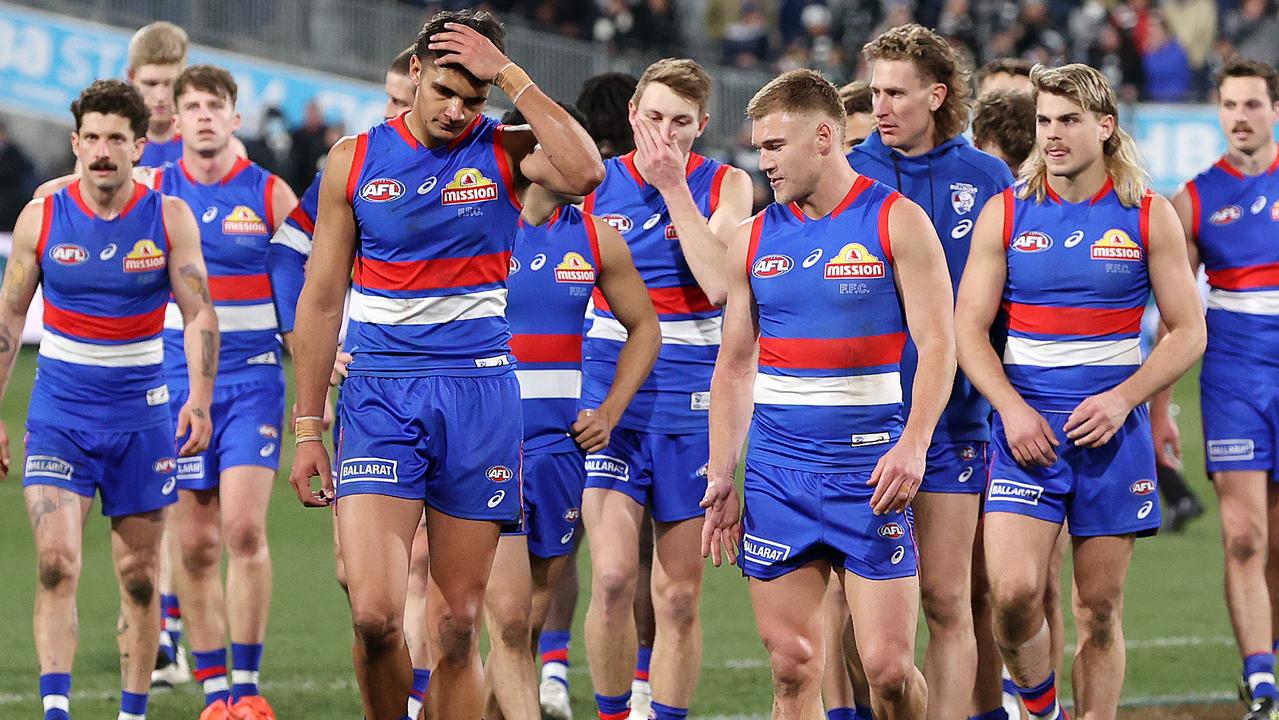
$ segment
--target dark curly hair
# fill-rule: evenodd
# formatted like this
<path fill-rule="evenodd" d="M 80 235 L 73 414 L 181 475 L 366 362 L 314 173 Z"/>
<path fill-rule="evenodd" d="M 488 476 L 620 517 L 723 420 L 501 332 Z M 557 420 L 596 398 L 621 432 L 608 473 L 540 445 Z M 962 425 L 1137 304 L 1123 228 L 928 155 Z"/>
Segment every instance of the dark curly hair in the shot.
<path fill-rule="evenodd" d="M 90 113 L 112 114 L 122 116 L 128 120 L 135 139 L 144 137 L 148 128 L 150 112 L 138 90 L 128 83 L 118 80 L 97 80 L 88 87 L 71 103 L 70 108 L 74 118 L 77 133 L 80 129 L 84 115 Z"/>
<path fill-rule="evenodd" d="M 443 51 L 429 49 L 432 36 L 447 31 L 446 24 L 451 23 L 466 25 L 490 40 L 499 51 L 505 52 L 505 29 L 492 13 L 485 11 L 459 10 L 461 11 L 441 11 L 432 16 L 423 26 L 414 44 L 414 53 L 423 64 L 449 54 Z M 462 70 L 458 65 L 445 65 L 451 69 Z"/>
<path fill-rule="evenodd" d="M 1036 103 L 1029 93 L 1009 90 L 992 90 L 978 100 L 972 122 L 974 143 L 980 148 L 992 144 L 998 147 L 1015 175 L 1035 146 Z"/>
<path fill-rule="evenodd" d="M 608 72 L 588 78 L 583 84 L 574 104 L 587 119 L 583 125 L 602 152 L 610 152 L 609 156 L 625 154 L 634 149 L 634 136 L 629 121 L 628 104 L 637 89 L 638 81 L 634 76 L 619 72 Z"/>

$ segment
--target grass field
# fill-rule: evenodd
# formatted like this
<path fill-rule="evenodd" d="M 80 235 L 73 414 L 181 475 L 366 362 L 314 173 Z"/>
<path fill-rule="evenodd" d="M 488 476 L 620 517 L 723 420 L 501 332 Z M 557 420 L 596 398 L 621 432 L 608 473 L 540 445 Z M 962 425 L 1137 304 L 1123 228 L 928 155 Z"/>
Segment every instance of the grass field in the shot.
<path fill-rule="evenodd" d="M 1215 503 L 1203 475 L 1196 383 L 1189 377 L 1178 386 L 1187 469 L 1193 487 L 1210 505 L 1209 516 L 1195 523 L 1182 536 L 1164 536 L 1139 543 L 1128 585 L 1125 619 L 1129 652 L 1124 717 L 1179 718 L 1238 717 L 1237 707 L 1219 702 L 1230 698 L 1239 667 L 1222 598 L 1219 535 Z M 263 670 L 264 688 L 282 719 L 330 720 L 359 718 L 360 708 L 350 668 L 350 627 L 347 606 L 333 578 L 328 512 L 302 509 L 283 479 L 277 481 L 269 517 L 269 533 L 275 568 L 275 591 Z M 703 615 L 706 645 L 701 683 L 694 703 L 693 717 L 765 717 L 771 702 L 767 659 L 758 640 L 743 580 L 736 569 L 708 569 Z M 0 489 L 0 719 L 40 717 L 30 619 L 35 578 L 32 541 L 21 495 L 21 481 L 16 472 Z M 114 717 L 119 688 L 114 628 L 118 599 L 110 564 L 108 527 L 95 508 L 85 533 L 84 571 L 79 594 L 81 637 L 74 675 L 73 704 L 76 717 Z M 2 412 L 18 455 L 34 366 L 35 352 L 28 350 L 21 355 Z M 574 710 L 579 719 L 594 716 L 581 636 L 585 597 L 580 605 L 572 650 Z M 154 696 L 149 717 L 160 720 L 197 717 L 202 703 L 194 685 Z"/>

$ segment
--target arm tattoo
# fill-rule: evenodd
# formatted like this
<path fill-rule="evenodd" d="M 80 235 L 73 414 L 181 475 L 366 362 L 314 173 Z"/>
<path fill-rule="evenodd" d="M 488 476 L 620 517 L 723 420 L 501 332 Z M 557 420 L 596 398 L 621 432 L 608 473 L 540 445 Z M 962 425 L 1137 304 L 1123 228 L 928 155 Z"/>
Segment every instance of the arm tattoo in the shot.
<path fill-rule="evenodd" d="M 5 355 L 9 353 L 13 350 L 13 341 L 6 329 L 0 329 L 0 355 Z"/>
<path fill-rule="evenodd" d="M 209 378 L 213 378 L 214 351 L 215 353 L 214 344 L 215 340 L 213 332 L 208 330 L 200 330 L 201 345 L 202 375 Z"/>
<path fill-rule="evenodd" d="M 212 301 L 205 276 L 196 265 L 188 264 L 180 267 L 179 272 L 183 277 L 188 289 L 195 295 L 200 298 L 206 303 L 211 303 Z"/>
<path fill-rule="evenodd" d="M 26 289 L 29 273 L 28 268 L 21 260 L 11 261 L 8 267 L 6 279 L 4 283 L 4 298 L 13 312 L 22 314 L 23 299 L 26 295 Z"/>

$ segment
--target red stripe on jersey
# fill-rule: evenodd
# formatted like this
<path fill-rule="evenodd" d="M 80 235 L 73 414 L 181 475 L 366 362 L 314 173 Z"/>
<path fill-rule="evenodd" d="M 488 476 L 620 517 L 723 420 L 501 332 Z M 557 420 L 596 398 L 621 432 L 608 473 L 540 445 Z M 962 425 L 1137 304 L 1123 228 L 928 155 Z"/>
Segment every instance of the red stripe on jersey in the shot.
<path fill-rule="evenodd" d="M 582 357 L 582 338 L 580 334 L 513 334 L 510 343 L 511 351 L 519 362 L 537 363 L 542 362 L 580 362 Z"/>
<path fill-rule="evenodd" d="M 598 235 L 598 229 L 595 218 L 588 214 L 582 214 L 582 219 L 596 268 L 596 273 L 597 281 L 603 270 L 603 264 Z"/>
<path fill-rule="evenodd" d="M 1210 270 L 1206 271 L 1208 282 L 1212 287 L 1227 290 L 1245 290 L 1279 285 L 1279 262 L 1267 264 L 1219 270 Z"/>
<path fill-rule="evenodd" d="M 266 217 L 266 221 L 272 233 L 278 228 L 278 224 L 274 208 L 274 192 L 275 186 L 279 179 L 274 175 L 268 175 L 264 190 L 264 208 Z"/>
<path fill-rule="evenodd" d="M 746 271 L 748 275 L 751 273 L 758 250 L 758 247 L 762 233 L 765 213 L 760 211 L 753 219 L 746 257 Z"/>
<path fill-rule="evenodd" d="M 1154 195 L 1152 191 L 1148 190 L 1143 195 L 1140 202 L 1139 213 L 1139 234 L 1143 249 L 1149 250 L 1150 213 Z"/>
<path fill-rule="evenodd" d="M 832 211 L 830 215 L 831 219 L 837 217 L 845 210 L 852 205 L 859 196 L 870 186 L 872 181 L 864 175 L 859 175 L 855 180 L 849 191 L 844 198 Z"/>
<path fill-rule="evenodd" d="M 713 215 L 718 208 L 721 192 L 722 184 L 730 169 L 729 165 L 721 165 L 715 172 L 712 182 L 709 199 L 709 205 L 710 213 Z"/>
<path fill-rule="evenodd" d="M 52 225 L 52 216 L 55 202 L 53 196 L 49 196 L 42 200 L 42 216 L 36 251 L 37 262 L 42 258 L 46 248 L 48 238 Z"/>
<path fill-rule="evenodd" d="M 698 285 L 691 286 L 664 288 L 649 288 L 648 291 L 655 311 L 658 315 L 685 314 L 708 312 L 718 309 L 705 295 Z M 597 289 L 593 294 L 594 306 L 602 311 L 611 312 L 606 300 Z"/>
<path fill-rule="evenodd" d="M 356 138 L 351 164 L 346 183 L 346 193 L 349 203 L 353 204 L 354 199 L 357 189 L 358 181 L 361 174 L 367 150 L 368 133 L 360 133 Z"/>
<path fill-rule="evenodd" d="M 299 203 L 290 213 L 288 217 L 294 221 L 302 231 L 309 235 L 314 234 L 314 221 L 303 209 Z"/>
<path fill-rule="evenodd" d="M 1043 715 L 1057 700 L 1055 687 L 1050 687 L 1044 694 L 1037 698 L 1027 698 L 1023 696 L 1022 700 L 1029 712 L 1036 715 Z"/>
<path fill-rule="evenodd" d="M 481 285 L 503 281 L 508 277 L 510 251 L 469 257 L 411 261 L 382 261 L 361 256 L 356 259 L 354 280 L 356 284 L 369 289 L 394 291 L 413 290 L 426 290 Z"/>
<path fill-rule="evenodd" d="M 1140 331 L 1144 307 L 1124 308 L 1077 308 L 1027 304 L 1006 302 L 1003 307 L 1008 316 L 1008 329 L 1019 332 L 1048 335 L 1101 335 L 1135 333 Z"/>
<path fill-rule="evenodd" d="M 1185 188 L 1191 204 L 1191 240 L 1194 241 L 1198 239 L 1200 232 L 1200 223 L 1201 205 L 1199 193 L 1197 186 L 1193 179 L 1186 183 Z"/>
<path fill-rule="evenodd" d="M 771 367 L 805 369 L 847 369 L 888 365 L 900 362 L 906 333 L 898 332 L 881 335 L 850 338 L 825 339 L 805 338 L 782 338 L 760 337 L 759 365 Z"/>
<path fill-rule="evenodd" d="M 522 210 L 522 204 L 516 191 L 513 171 L 510 159 L 503 144 L 503 138 L 505 126 L 499 125 L 494 129 L 492 144 L 495 160 L 497 166 L 510 203 L 518 211 Z"/>
<path fill-rule="evenodd" d="M 271 296 L 271 289 L 268 274 L 253 274 L 251 275 L 212 275 L 208 277 L 210 293 L 214 301 L 237 301 L 268 300 Z"/>
<path fill-rule="evenodd" d="M 48 328 L 65 335 L 93 340 L 122 341 L 133 341 L 159 334 L 163 328 L 165 309 L 164 304 L 150 312 L 137 315 L 118 317 L 109 317 L 90 315 L 56 307 L 46 298 L 44 302 L 43 321 Z"/>
<path fill-rule="evenodd" d="M 1012 187 L 1006 189 L 1002 192 L 1003 200 L 1003 215 L 1002 232 L 1004 247 L 1007 251 L 1010 247 L 1014 225 L 1014 195 Z"/>
<path fill-rule="evenodd" d="M 582 208 L 582 212 L 586 214 L 593 214 L 596 201 L 596 195 L 594 191 L 586 196 L 583 201 Z"/>
<path fill-rule="evenodd" d="M 878 237 L 885 256 L 885 263 L 893 265 L 892 241 L 889 230 L 889 218 L 891 207 L 895 202 L 903 197 L 899 192 L 892 192 L 881 205 L 878 220 Z"/>

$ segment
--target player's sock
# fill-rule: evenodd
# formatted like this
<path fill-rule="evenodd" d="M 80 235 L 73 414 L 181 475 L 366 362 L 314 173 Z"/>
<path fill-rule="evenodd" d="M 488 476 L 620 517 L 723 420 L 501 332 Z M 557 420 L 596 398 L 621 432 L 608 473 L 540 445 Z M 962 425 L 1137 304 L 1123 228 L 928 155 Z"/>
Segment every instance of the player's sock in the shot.
<path fill-rule="evenodd" d="M 854 710 L 854 717 L 857 720 L 874 720 L 872 708 L 868 706 L 857 706 Z"/>
<path fill-rule="evenodd" d="M 144 693 L 140 694 L 122 691 L 121 695 L 120 708 L 118 716 L 118 720 L 146 720 L 146 716 L 148 700 L 148 694 Z"/>
<path fill-rule="evenodd" d="M 1275 684 L 1275 656 L 1271 653 L 1255 653 L 1244 658 L 1243 669 L 1243 676 L 1251 692 L 1253 698 L 1267 697 L 1279 699 L 1279 691 Z"/>
<path fill-rule="evenodd" d="M 427 669 L 414 668 L 412 689 L 408 700 L 406 720 L 417 720 L 421 712 L 429 685 L 431 671 Z"/>
<path fill-rule="evenodd" d="M 541 675 L 543 680 L 553 679 L 568 687 L 568 675 L 569 661 L 568 652 L 571 633 L 567 631 L 548 631 L 542 633 L 539 638 L 539 653 L 542 665 Z"/>
<path fill-rule="evenodd" d="M 620 695 L 612 696 L 595 695 L 599 720 L 625 720 L 629 717 L 630 711 L 628 704 L 632 693 L 628 691 Z"/>
<path fill-rule="evenodd" d="M 858 720 L 855 708 L 845 707 L 827 709 L 826 714 L 827 720 Z"/>
<path fill-rule="evenodd" d="M 227 652 L 225 648 L 204 652 L 193 652 L 196 666 L 193 674 L 196 680 L 200 682 L 205 696 L 206 706 L 211 705 L 220 700 L 229 702 L 230 692 L 227 677 Z"/>
<path fill-rule="evenodd" d="M 233 701 L 238 701 L 244 697 L 260 695 L 258 686 L 260 666 L 264 645 L 260 643 L 256 644 L 247 644 L 233 643 L 231 652 L 232 658 L 232 684 L 231 693 Z"/>
<path fill-rule="evenodd" d="M 161 643 L 161 649 L 165 651 L 170 661 L 176 661 L 183 629 L 178 596 L 162 594 L 161 599 L 162 624 Z"/>
<path fill-rule="evenodd" d="M 1272 640 L 1272 653 L 1278 655 L 1279 655 L 1279 638 Z"/>
<path fill-rule="evenodd" d="M 1001 707 L 970 717 L 969 720 L 1010 720 L 1006 710 L 1002 707 Z"/>
<path fill-rule="evenodd" d="M 684 720 L 688 715 L 688 708 L 676 707 L 670 706 L 654 701 L 651 703 L 651 713 L 650 717 L 656 720 Z"/>
<path fill-rule="evenodd" d="M 39 676 L 39 689 L 43 704 L 44 711 L 43 720 L 69 720 L 69 698 L 71 686 L 71 673 L 49 673 Z"/>
<path fill-rule="evenodd" d="M 643 682 L 648 682 L 649 678 L 649 669 L 652 652 L 652 648 L 647 646 L 639 645 L 637 652 L 636 668 L 634 674 L 634 679 Z"/>
<path fill-rule="evenodd" d="M 1046 680 L 1038 685 L 1028 688 L 1017 686 L 1016 690 L 1028 712 L 1034 720 L 1056 720 L 1061 717 L 1055 685 L 1055 673 L 1050 673 Z"/>

